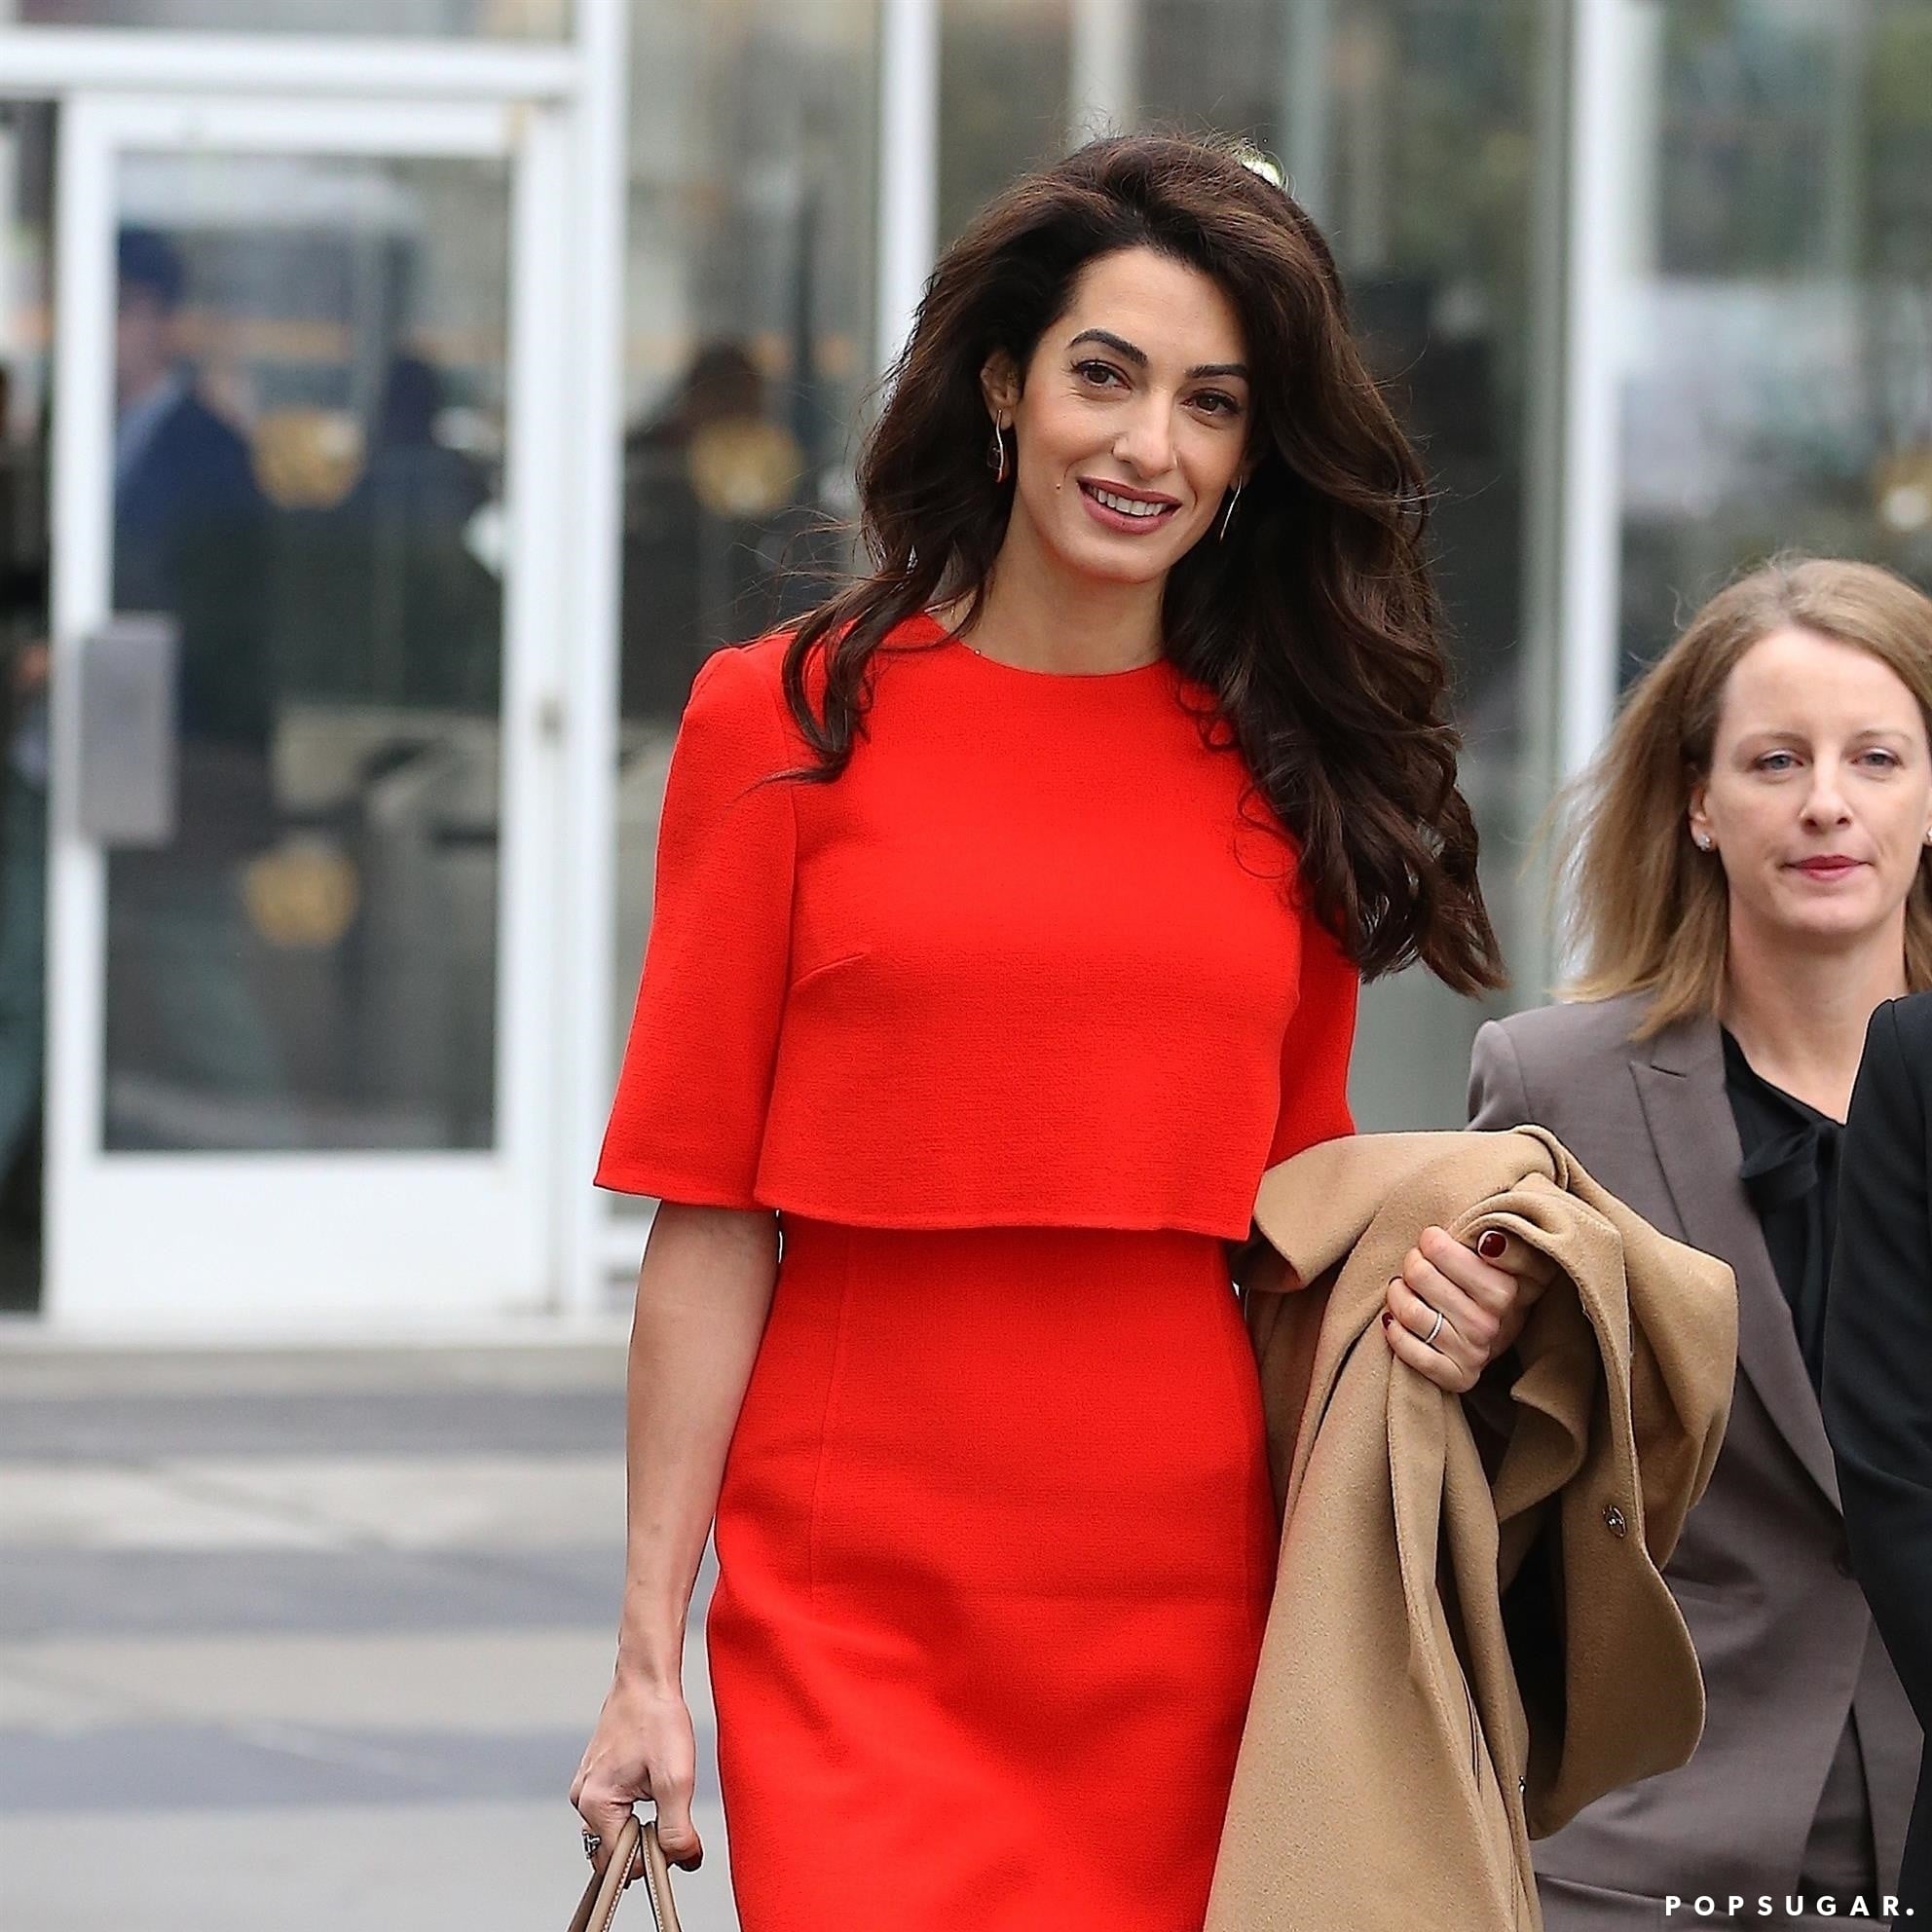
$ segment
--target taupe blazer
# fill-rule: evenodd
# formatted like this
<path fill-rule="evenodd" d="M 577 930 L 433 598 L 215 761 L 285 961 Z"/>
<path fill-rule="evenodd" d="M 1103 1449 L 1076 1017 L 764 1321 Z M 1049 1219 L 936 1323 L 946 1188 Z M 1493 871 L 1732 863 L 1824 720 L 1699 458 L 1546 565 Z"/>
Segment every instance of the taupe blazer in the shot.
<path fill-rule="evenodd" d="M 1536 1848 L 1539 1875 L 1567 1882 L 1543 1890 L 1549 1932 L 1614 1932 L 1659 1924 L 1655 1901 L 1673 1892 L 1782 1896 L 1796 1890 L 1803 1848 L 1849 1715 L 1863 1752 L 1880 1890 L 1894 1892 L 1921 1750 L 1921 1734 L 1851 1570 L 1831 1449 L 1767 1248 L 1739 1176 L 1742 1153 L 1725 1086 L 1721 1034 L 1714 1019 L 1684 1022 L 1640 1044 L 1630 1040 L 1642 1003 L 1631 997 L 1532 1010 L 1484 1026 L 1473 1045 L 1470 1124 L 1488 1130 L 1533 1121 L 1552 1131 L 1598 1182 L 1663 1232 L 1728 1262 L 1737 1278 L 1737 1377 L 1728 1429 L 1708 1491 L 1690 1515 L 1664 1576 L 1689 1623 L 1703 1672 L 1708 1706 L 1703 1738 L 1688 1765 L 1609 1795 Z"/>

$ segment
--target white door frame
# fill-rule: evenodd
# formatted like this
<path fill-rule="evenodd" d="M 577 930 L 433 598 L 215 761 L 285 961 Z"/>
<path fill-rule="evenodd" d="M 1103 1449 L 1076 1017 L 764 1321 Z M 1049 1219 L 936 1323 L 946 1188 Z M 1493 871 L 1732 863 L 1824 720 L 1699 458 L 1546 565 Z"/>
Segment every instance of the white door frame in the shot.
<path fill-rule="evenodd" d="M 556 1097 L 547 1018 L 554 1009 L 559 834 L 566 507 L 556 482 L 567 465 L 569 237 L 556 212 L 569 204 L 570 144 L 559 111 L 485 102 L 365 102 L 91 92 L 66 98 L 59 127 L 57 242 L 61 352 L 56 372 L 53 824 L 51 860 L 46 1312 L 62 1325 L 163 1326 L 209 1321 L 312 1325 L 342 1318 L 477 1316 L 539 1301 L 554 1282 L 551 1216 Z M 508 425 L 495 1149 L 475 1153 L 107 1154 L 100 1148 L 104 867 L 99 849 L 79 836 L 72 788 L 77 727 L 72 653 L 108 610 L 115 163 L 125 149 L 502 157 L 511 167 Z"/>
<path fill-rule="evenodd" d="M 63 99 L 78 90 L 355 98 L 569 100 L 583 89 L 593 17 L 609 9 L 614 0 L 575 0 L 581 24 L 576 43 L 534 40 L 513 42 L 422 37 L 390 40 L 349 35 L 292 33 L 259 36 L 180 28 L 0 26 L 0 93 L 10 96 Z"/>
<path fill-rule="evenodd" d="M 1564 365 L 1561 432 L 1557 776 L 1568 781 L 1589 764 L 1608 733 L 1616 709 L 1621 543 L 1620 379 L 1629 287 L 1625 251 L 1638 179 L 1651 161 L 1631 153 L 1633 58 L 1645 23 L 1638 0 L 1572 0 L 1568 75 L 1563 304 Z"/>

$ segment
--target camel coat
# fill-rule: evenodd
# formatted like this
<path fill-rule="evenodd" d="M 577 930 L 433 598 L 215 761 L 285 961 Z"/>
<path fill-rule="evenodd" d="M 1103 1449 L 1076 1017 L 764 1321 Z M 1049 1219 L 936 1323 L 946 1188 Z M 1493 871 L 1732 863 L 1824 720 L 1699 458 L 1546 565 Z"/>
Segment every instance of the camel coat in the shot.
<path fill-rule="evenodd" d="M 1737 1332 L 1730 1269 L 1662 1236 L 1602 1190 L 1542 1129 L 1498 1133 L 1368 1135 L 1324 1143 L 1267 1172 L 1255 1208 L 1256 1226 L 1308 1287 L 1248 1298 L 1283 1531 L 1272 1610 L 1217 1864 L 1206 1932 L 1539 1932 L 1528 1839 L 1553 1832 L 1597 1795 L 1687 1760 L 1702 1727 L 1702 1685 L 1685 1622 L 1659 1573 L 1716 1461 L 1731 1392 Z M 1560 1272 L 1531 1312 L 1513 1359 L 1468 1400 L 1488 1425 L 1492 1477 L 1460 1399 L 1396 1361 L 1378 1329 L 1387 1283 L 1428 1224 L 1467 1237 L 1493 1226 L 1547 1254 Z"/>

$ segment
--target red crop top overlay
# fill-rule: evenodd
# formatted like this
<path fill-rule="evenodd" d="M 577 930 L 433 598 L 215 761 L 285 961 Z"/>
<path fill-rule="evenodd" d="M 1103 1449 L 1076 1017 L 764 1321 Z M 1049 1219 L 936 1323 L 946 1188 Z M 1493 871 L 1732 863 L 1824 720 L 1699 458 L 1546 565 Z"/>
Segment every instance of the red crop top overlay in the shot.
<path fill-rule="evenodd" d="M 638 1002 L 597 1176 L 600 1185 L 694 1205 L 771 1208 L 870 1227 L 1075 1226 L 1246 1237 L 1261 1171 L 1310 1144 L 1353 1131 L 1345 1095 L 1358 978 L 1330 937 L 1283 889 L 1294 850 L 1248 784 L 1239 752 L 1208 748 L 1198 712 L 1210 702 L 1165 661 L 1123 673 L 1074 677 L 1027 671 L 982 657 L 924 617 L 904 625 L 873 658 L 873 702 L 848 768 L 832 784 L 759 780 L 812 763 L 780 690 L 781 638 L 714 653 L 697 679 L 673 750 L 659 836 L 654 910 Z"/>

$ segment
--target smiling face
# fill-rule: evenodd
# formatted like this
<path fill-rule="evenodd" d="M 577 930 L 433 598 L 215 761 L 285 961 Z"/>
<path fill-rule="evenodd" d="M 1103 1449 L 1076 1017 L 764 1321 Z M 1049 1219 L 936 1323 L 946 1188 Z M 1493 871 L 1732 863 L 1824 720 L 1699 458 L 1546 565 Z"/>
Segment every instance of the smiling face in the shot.
<path fill-rule="evenodd" d="M 1800 629 L 1785 627 L 1759 640 L 1739 658 L 1725 684 L 1708 777 L 1693 787 L 1688 818 L 1693 838 L 1715 852 L 1726 873 L 1733 936 L 1744 926 L 1762 944 L 1786 947 L 1855 942 L 1898 925 L 1932 830 L 1932 752 L 1921 708 L 1898 674 L 1871 652 Z"/>
<path fill-rule="evenodd" d="M 1235 308 L 1211 278 L 1147 248 L 1135 247 L 1096 258 L 1079 273 L 1065 313 L 1048 326 L 1022 376 L 1004 356 L 989 360 L 982 379 L 987 406 L 1018 460 L 1009 535 L 1073 574 L 1126 583 L 1157 582 L 1213 525 L 1244 466 L 1251 405 L 1245 345 Z"/>

